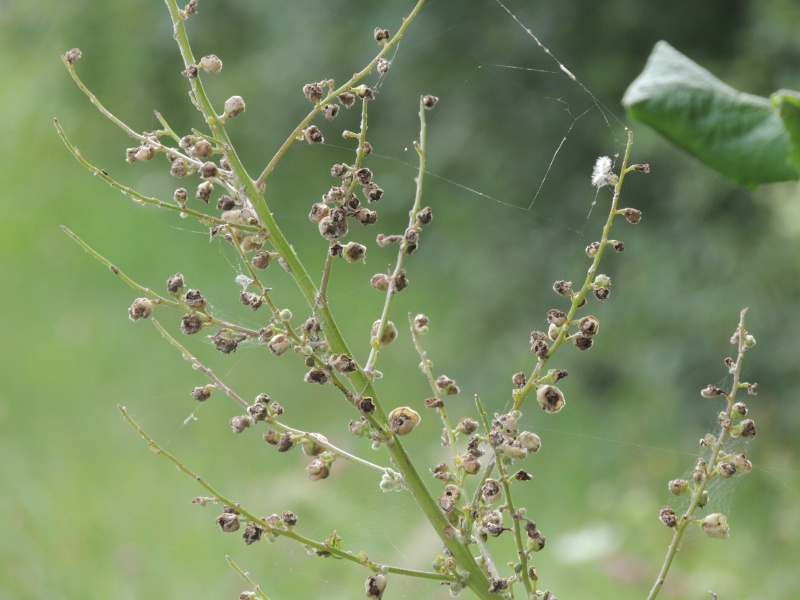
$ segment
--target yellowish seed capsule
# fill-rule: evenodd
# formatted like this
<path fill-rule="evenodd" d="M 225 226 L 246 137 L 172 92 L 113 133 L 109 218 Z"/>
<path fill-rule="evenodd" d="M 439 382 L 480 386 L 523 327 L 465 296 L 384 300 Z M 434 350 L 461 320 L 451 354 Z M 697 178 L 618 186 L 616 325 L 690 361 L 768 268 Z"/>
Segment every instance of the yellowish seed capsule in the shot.
<path fill-rule="evenodd" d="M 393 433 L 400 436 L 409 434 L 417 425 L 421 419 L 420 415 L 415 411 L 408 407 L 400 407 L 393 410 L 389 415 L 389 424 Z"/>

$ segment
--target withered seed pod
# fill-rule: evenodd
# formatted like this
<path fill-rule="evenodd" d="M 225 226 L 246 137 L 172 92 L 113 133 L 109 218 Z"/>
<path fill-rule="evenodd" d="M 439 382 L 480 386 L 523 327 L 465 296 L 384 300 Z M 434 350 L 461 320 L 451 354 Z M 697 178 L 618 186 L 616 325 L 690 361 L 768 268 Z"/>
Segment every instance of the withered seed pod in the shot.
<path fill-rule="evenodd" d="M 389 424 L 392 432 L 398 435 L 406 435 L 412 431 L 421 420 L 420 415 L 415 411 L 408 407 L 400 407 L 393 410 L 389 415 Z"/>

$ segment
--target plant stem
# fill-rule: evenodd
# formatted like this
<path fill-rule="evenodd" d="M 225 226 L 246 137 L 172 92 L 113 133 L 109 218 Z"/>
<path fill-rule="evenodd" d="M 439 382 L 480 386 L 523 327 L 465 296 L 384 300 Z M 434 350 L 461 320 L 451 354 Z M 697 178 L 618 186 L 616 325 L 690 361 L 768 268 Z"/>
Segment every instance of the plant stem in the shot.
<path fill-rule="evenodd" d="M 685 531 L 692 522 L 696 510 L 710 479 L 714 476 L 713 469 L 723 445 L 730 433 L 728 428 L 723 424 L 716 442 L 713 447 L 710 458 L 706 466 L 704 476 L 701 483 L 695 488 L 687 510 L 682 516 L 674 531 L 666 556 L 654 585 L 646 600 L 654 600 L 662 588 Z M 745 316 L 749 309 L 745 308 L 741 312 L 737 329 L 738 335 L 738 350 L 736 363 L 733 370 L 733 380 L 731 384 L 731 393 L 726 395 L 727 407 L 725 414 L 729 419 L 737 392 L 738 392 L 743 356 L 747 348 L 746 343 Z M 708 471 L 710 466 L 713 471 Z"/>
<path fill-rule="evenodd" d="M 222 219 L 187 207 L 174 204 L 155 198 L 144 196 L 133 189 L 118 182 L 112 178 L 103 170 L 91 164 L 83 157 L 78 149 L 70 142 L 57 119 L 53 121 L 59 136 L 71 154 L 86 168 L 94 175 L 99 177 L 111 186 L 131 198 L 134 202 L 150 204 L 165 209 L 196 217 L 202 224 L 207 225 L 213 224 L 230 226 L 244 231 L 257 232 L 262 230 L 257 226 L 244 224 L 232 224 Z"/>
<path fill-rule="evenodd" d="M 226 157 L 246 196 L 251 202 L 260 222 L 269 233 L 271 242 L 286 264 L 287 268 L 310 307 L 315 310 L 332 353 L 353 355 L 343 337 L 328 306 L 315 306 L 318 292 L 299 258 L 277 225 L 260 191 L 267 176 L 298 133 L 320 109 L 316 109 L 295 129 L 256 182 L 250 178 L 232 146 L 223 125 L 217 123 L 213 110 L 204 93 L 196 93 L 199 106 L 209 122 L 213 123 L 212 130 L 223 145 Z M 399 438 L 394 437 L 385 445 L 393 463 L 403 477 L 405 484 L 437 534 L 451 553 L 462 570 L 471 573 L 466 583 L 481 600 L 497 600 L 489 592 L 489 581 L 480 569 L 466 543 L 454 537 L 454 529 L 424 483 Z M 372 383 L 363 370 L 359 369 L 348 376 L 355 388 L 372 397 L 376 407 L 373 417 L 380 433 L 386 435 L 387 417 Z M 187 35 L 175 0 L 165 0 L 171 14 L 176 39 L 187 67 L 194 63 Z M 393 39 L 395 44 L 422 6 L 424 0 L 419 0 Z M 357 74 L 346 86 L 330 94 L 329 98 L 348 89 L 357 78 L 363 77 L 377 61 L 377 56 L 365 70 Z M 198 77 L 191 80 L 194 90 L 203 90 Z M 380 57 L 389 49 L 385 46 Z"/>
<path fill-rule="evenodd" d="M 310 113 L 299 123 L 286 139 L 255 182 L 260 189 L 269 175 L 290 146 L 294 143 L 304 129 L 322 109 L 325 105 L 329 104 L 340 94 L 349 90 L 372 70 L 379 59 L 385 56 L 391 48 L 398 44 L 408 26 L 415 19 L 426 0 L 418 0 L 417 4 L 403 21 L 402 25 L 394 36 L 384 44 L 380 53 L 365 67 L 360 71 L 356 73 L 343 85 L 330 93 L 314 107 Z"/>
<path fill-rule="evenodd" d="M 608 243 L 610 230 L 617 212 L 618 203 L 625 175 L 629 172 L 628 163 L 633 142 L 633 132 L 628 129 L 628 140 L 619 176 L 615 186 L 611 204 L 607 219 L 602 231 L 599 247 L 587 272 L 585 280 L 580 290 L 573 295 L 572 303 L 566 318 L 566 323 L 562 328 L 557 338 L 549 349 L 547 357 L 540 359 L 523 388 L 516 390 L 513 395 L 514 401 L 514 410 L 519 410 L 524 401 L 536 384 L 545 366 L 568 336 L 568 326 L 574 318 L 576 312 L 581 305 L 586 294 L 589 290 L 604 250 Z"/>
<path fill-rule="evenodd" d="M 504 490 L 506 502 L 506 506 L 513 522 L 513 528 L 516 547 L 521 567 L 520 574 L 522 581 L 527 593 L 527 597 L 531 598 L 535 590 L 531 582 L 528 572 L 528 555 L 525 549 L 520 526 L 521 516 L 514 506 L 511 493 L 511 489 L 506 468 L 503 462 L 503 457 L 498 453 L 496 449 L 493 449 L 495 460 L 497 466 L 501 484 Z M 491 430 L 491 425 L 487 414 L 477 394 L 475 400 L 482 420 L 488 434 Z"/>
<path fill-rule="evenodd" d="M 232 507 L 249 521 L 267 530 L 270 534 L 289 538 L 301 543 L 306 546 L 335 556 L 366 567 L 373 572 L 378 572 L 381 566 L 339 548 L 316 541 L 299 534 L 292 528 L 284 529 L 270 527 L 265 520 L 260 518 L 239 504 L 224 496 L 201 477 L 195 474 L 173 455 L 160 446 L 132 419 L 123 406 L 117 406 L 123 417 L 146 441 L 151 451 L 166 458 L 181 471 L 193 479 L 211 494 L 215 501 Z M 419 571 L 398 567 L 386 566 L 388 572 L 421 578 L 445 581 L 452 581 L 451 577 L 439 573 Z"/>
<path fill-rule="evenodd" d="M 230 566 L 246 581 L 261 600 L 270 600 L 257 584 L 250 578 L 248 574 L 243 571 L 235 562 L 230 556 L 226 556 L 226 559 Z"/>

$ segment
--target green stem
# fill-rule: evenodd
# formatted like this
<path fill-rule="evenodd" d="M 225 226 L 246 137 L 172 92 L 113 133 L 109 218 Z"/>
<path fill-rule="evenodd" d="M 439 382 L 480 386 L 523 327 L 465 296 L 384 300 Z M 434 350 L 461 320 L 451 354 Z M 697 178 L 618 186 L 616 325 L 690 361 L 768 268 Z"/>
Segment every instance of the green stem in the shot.
<path fill-rule="evenodd" d="M 194 312 L 180 302 L 168 299 L 135 282 L 107 259 L 93 249 L 78 236 L 66 227 L 62 225 L 62 230 L 88 253 L 110 269 L 113 273 L 119 277 L 132 288 L 152 299 L 158 304 L 162 304 L 186 313 Z M 259 331 L 240 326 L 226 321 L 221 320 L 207 313 L 200 313 L 207 322 L 207 323 L 241 333 L 256 339 L 259 335 Z"/>
<path fill-rule="evenodd" d="M 608 216 L 602 231 L 599 248 L 594 257 L 583 284 L 579 291 L 573 295 L 571 306 L 567 314 L 566 325 L 562 327 L 558 336 L 549 349 L 547 357 L 540 359 L 524 387 L 514 392 L 514 410 L 519 410 L 526 398 L 536 385 L 546 364 L 568 337 L 568 325 L 572 323 L 576 312 L 581 305 L 590 287 L 602 257 L 605 248 L 608 244 L 609 236 L 614 219 L 617 214 L 617 208 L 624 178 L 629 171 L 628 163 L 633 142 L 633 132 L 628 129 L 628 139 L 621 169 L 615 188 Z"/>
<path fill-rule="evenodd" d="M 350 200 L 353 193 L 357 185 L 355 174 L 361 167 L 363 159 L 366 154 L 365 149 L 367 126 L 367 108 L 369 100 L 365 97 L 362 102 L 362 108 L 360 130 L 358 137 L 358 144 L 350 182 L 343 196 L 342 204 L 347 204 Z M 322 306 L 328 306 L 328 301 L 327 290 L 334 257 L 330 249 L 337 241 L 335 240 L 330 242 L 325 262 L 317 300 L 317 305 Z"/>
<path fill-rule="evenodd" d="M 332 353 L 354 356 L 343 338 L 328 306 L 315 306 L 318 292 L 299 258 L 277 225 L 260 191 L 264 180 L 298 133 L 319 109 L 315 108 L 311 115 L 301 124 L 284 144 L 256 182 L 250 178 L 232 146 L 222 124 L 212 130 L 223 145 L 228 161 L 246 196 L 251 202 L 260 222 L 269 233 L 271 242 L 286 264 L 287 268 L 310 307 L 315 310 Z M 466 543 L 453 537 L 454 529 L 424 483 L 399 439 L 394 437 L 386 446 L 393 463 L 400 472 L 407 487 L 437 534 L 450 551 L 462 570 L 467 571 L 471 574 L 466 583 L 481 600 L 495 600 L 488 591 L 490 584 L 478 566 Z M 380 433 L 386 433 L 387 417 L 372 383 L 361 368 L 348 376 L 355 388 L 372 397 L 376 406 L 374 422 L 378 424 Z M 189 42 L 175 0 L 165 0 L 170 11 L 177 41 L 187 66 L 193 63 Z M 417 4 L 393 39 L 393 43 L 397 42 L 405 29 L 423 5 L 424 0 L 419 0 Z M 198 103 L 207 119 L 215 119 L 213 111 L 204 94 L 197 94 Z M 363 77 L 377 60 L 377 56 L 365 70 L 355 76 L 341 91 L 348 89 L 357 78 Z M 193 88 L 201 89 L 199 77 L 191 80 Z M 334 91 L 329 98 L 342 92 Z M 379 57 L 389 49 L 385 47 Z"/>
<path fill-rule="evenodd" d="M 720 434 L 712 449 L 711 455 L 706 467 L 701 484 L 696 487 L 691 498 L 689 507 L 683 515 L 675 529 L 664 562 L 653 586 L 646 600 L 654 600 L 662 588 L 673 561 L 678 551 L 683 534 L 689 525 L 694 522 L 694 514 L 696 510 L 710 479 L 714 476 L 713 469 L 723 445 L 729 436 L 729 430 L 723 423 L 720 430 Z M 731 392 L 726 396 L 727 403 L 726 416 L 729 420 L 739 385 L 743 355 L 747 348 L 746 343 L 745 316 L 749 309 L 745 308 L 741 311 L 738 327 L 738 349 L 737 360 L 733 372 L 733 380 L 731 384 Z"/>
<path fill-rule="evenodd" d="M 372 373 L 379 355 L 380 341 L 387 323 L 393 298 L 396 293 L 395 282 L 402 271 L 404 262 L 407 255 L 407 243 L 405 237 L 399 245 L 395 268 L 391 274 L 384 304 L 376 334 L 372 337 L 371 351 L 364 369 L 367 373 Z M 407 231 L 414 227 L 417 223 L 417 215 L 420 209 L 426 161 L 426 134 L 427 130 L 425 114 L 427 109 L 423 106 L 423 101 L 421 97 L 419 106 L 420 128 L 420 142 L 414 144 L 419 157 L 419 167 L 416 179 L 416 186 L 414 202 L 412 208 L 409 212 L 409 223 Z"/>
<path fill-rule="evenodd" d="M 250 586 L 255 594 L 262 600 L 270 600 L 257 584 L 250 578 L 248 574 L 243 571 L 235 562 L 230 556 L 226 556 L 226 559 L 229 564 Z"/>
<path fill-rule="evenodd" d="M 448 445 L 451 449 L 453 456 L 457 456 L 455 435 L 449 420 L 440 391 L 436 384 L 432 369 L 432 363 L 428 358 L 427 353 L 423 347 L 412 314 L 408 313 L 410 327 L 413 343 L 421 359 L 420 366 L 427 379 L 432 392 L 441 405 L 441 407 L 437 408 L 444 426 L 445 434 L 447 438 Z M 463 483 L 462 473 L 463 469 L 459 468 L 459 482 Z"/>
<path fill-rule="evenodd" d="M 513 527 L 515 542 L 521 568 L 519 576 L 521 576 L 523 584 L 526 590 L 528 598 L 532 598 L 535 591 L 534 587 L 531 582 L 528 572 L 528 555 L 525 549 L 520 524 L 521 516 L 515 508 L 513 503 L 507 471 L 503 463 L 503 458 L 497 451 L 493 449 L 495 460 L 497 466 L 501 484 L 504 490 L 506 502 L 506 506 L 513 522 Z M 481 418 L 488 433 L 491 429 L 489 418 L 478 396 L 476 394 L 475 399 Z"/>
<path fill-rule="evenodd" d="M 407 27 L 414 19 L 424 4 L 425 0 L 418 0 L 416 5 L 405 19 L 397 32 L 390 40 L 386 42 L 378 55 L 365 67 L 360 71 L 356 73 L 343 85 L 337 89 L 332 91 L 322 100 L 311 111 L 295 128 L 286 139 L 255 182 L 260 189 L 269 175 L 274 169 L 279 161 L 289 148 L 297 139 L 305 128 L 322 109 L 326 105 L 331 103 L 339 94 L 348 91 L 374 68 L 380 58 L 384 57 L 401 39 Z"/>
<path fill-rule="evenodd" d="M 150 204 L 165 209 L 196 217 L 202 224 L 207 225 L 213 224 L 230 226 L 245 231 L 257 232 L 261 230 L 258 226 L 231 224 L 220 218 L 200 212 L 190 208 L 166 202 L 155 198 L 144 196 L 133 189 L 118 182 L 112 178 L 103 170 L 91 164 L 83 157 L 78 149 L 70 142 L 57 119 L 53 121 L 59 136 L 71 154 L 86 168 L 94 175 L 99 177 L 111 186 L 129 197 L 136 202 Z"/>
<path fill-rule="evenodd" d="M 173 455 L 161 447 L 131 418 L 123 406 L 118 405 L 118 409 L 124 418 L 146 441 L 149 447 L 155 454 L 163 456 L 184 473 L 194 480 L 212 495 L 216 502 L 233 507 L 249 521 L 267 529 L 271 534 L 289 538 L 309 547 L 366 567 L 373 572 L 380 571 L 380 565 L 364 560 L 356 555 L 336 547 L 312 540 L 298 533 L 293 529 L 282 529 L 270 527 L 265 520 L 258 517 L 253 513 L 220 493 L 201 477 L 193 472 Z M 386 566 L 388 572 L 429 579 L 452 581 L 451 577 L 440 573 L 416 571 L 398 567 Z"/>

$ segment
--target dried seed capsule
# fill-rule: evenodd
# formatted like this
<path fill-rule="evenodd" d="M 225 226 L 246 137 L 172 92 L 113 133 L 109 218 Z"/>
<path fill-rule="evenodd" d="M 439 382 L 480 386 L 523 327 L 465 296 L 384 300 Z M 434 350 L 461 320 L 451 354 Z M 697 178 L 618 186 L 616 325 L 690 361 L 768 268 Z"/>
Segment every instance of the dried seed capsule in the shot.
<path fill-rule="evenodd" d="M 383 58 L 378 58 L 376 65 L 377 70 L 380 74 L 384 74 L 388 72 L 389 68 L 390 68 L 391 62 Z"/>
<path fill-rule="evenodd" d="M 565 312 L 557 309 L 551 309 L 547 315 L 547 319 L 549 323 L 558 327 L 563 326 L 566 321 L 567 316 Z"/>
<path fill-rule="evenodd" d="M 582 318 L 579 323 L 579 330 L 581 335 L 587 337 L 593 337 L 599 330 L 599 320 L 595 317 L 590 315 Z"/>
<path fill-rule="evenodd" d="M 348 231 L 348 225 L 346 219 L 331 211 L 331 214 L 329 214 L 320 219 L 318 226 L 319 232 L 327 240 L 332 241 L 345 236 Z"/>
<path fill-rule="evenodd" d="M 733 405 L 731 412 L 731 419 L 740 419 L 747 415 L 748 410 L 745 404 L 741 402 L 738 402 Z"/>
<path fill-rule="evenodd" d="M 285 452 L 291 449 L 294 445 L 295 441 L 291 434 L 287 432 L 280 436 L 277 445 L 277 450 L 280 452 Z"/>
<path fill-rule="evenodd" d="M 320 83 L 308 83 L 303 86 L 303 92 L 305 96 L 309 101 L 316 102 L 323 98 L 324 93 L 323 90 L 323 85 Z"/>
<path fill-rule="evenodd" d="M 356 211 L 353 216 L 357 221 L 363 225 L 371 225 L 377 222 L 378 216 L 377 212 L 369 210 L 365 208 L 361 208 Z"/>
<path fill-rule="evenodd" d="M 673 509 L 668 506 L 664 506 L 660 511 L 659 517 L 662 522 L 668 527 L 672 528 L 676 527 L 678 522 L 677 517 Z"/>
<path fill-rule="evenodd" d="M 389 424 L 390 428 L 394 434 L 399 436 L 406 435 L 412 431 L 417 426 L 421 419 L 419 413 L 408 407 L 400 407 L 393 410 L 389 415 Z"/>
<path fill-rule="evenodd" d="M 417 214 L 417 220 L 423 225 L 429 224 L 432 220 L 432 210 L 429 206 L 420 210 Z"/>
<path fill-rule="evenodd" d="M 370 415 L 374 413 L 376 408 L 372 397 L 359 396 L 354 403 L 357 409 L 361 412 L 366 415 Z"/>
<path fill-rule="evenodd" d="M 323 369 L 319 368 L 314 368 L 308 371 L 304 377 L 304 381 L 307 383 L 316 383 L 321 385 L 325 384 L 329 380 L 329 376 L 327 372 Z"/>
<path fill-rule="evenodd" d="M 677 479 L 669 482 L 668 487 L 669 491 L 674 495 L 679 496 L 688 491 L 689 487 L 688 481 L 681 479 Z"/>
<path fill-rule="evenodd" d="M 422 334 L 427 333 L 427 328 L 429 324 L 429 320 L 427 316 L 421 313 L 414 316 L 414 327 L 416 332 Z"/>
<path fill-rule="evenodd" d="M 382 596 L 387 584 L 386 578 L 382 573 L 377 573 L 367 578 L 365 582 L 365 592 L 367 597 L 374 600 L 381 600 Z"/>
<path fill-rule="evenodd" d="M 224 354 L 230 354 L 236 351 L 240 340 L 232 337 L 230 332 L 223 330 L 211 337 L 211 339 L 214 345 L 217 350 Z"/>
<path fill-rule="evenodd" d="M 729 525 L 728 527 L 726 516 L 720 513 L 714 513 L 706 516 L 701 524 L 701 528 L 706 535 L 712 538 L 719 539 L 727 539 L 729 536 Z"/>
<path fill-rule="evenodd" d="M 366 185 L 371 182 L 373 175 L 371 170 L 367 168 L 359 168 L 355 173 L 356 182 L 361 185 Z"/>
<path fill-rule="evenodd" d="M 188 335 L 197 334 L 203 326 L 203 322 L 198 315 L 194 314 L 183 315 L 181 322 L 181 329 L 184 334 Z"/>
<path fill-rule="evenodd" d="M 224 532 L 234 532 L 238 530 L 240 526 L 239 519 L 237 514 L 228 513 L 224 513 L 218 517 L 215 521 L 216 524 L 220 526 L 221 530 Z"/>
<path fill-rule="evenodd" d="M 521 460 L 527 457 L 528 452 L 519 442 L 513 441 L 502 445 L 500 451 L 504 454 L 511 460 Z"/>
<path fill-rule="evenodd" d="M 273 354 L 277 356 L 281 355 L 291 348 L 292 344 L 291 340 L 284 334 L 277 334 L 271 338 L 268 345 Z"/>
<path fill-rule="evenodd" d="M 445 375 L 440 375 L 435 382 L 438 389 L 443 393 L 447 395 L 456 395 L 460 392 L 460 388 L 454 380 L 450 378 Z"/>
<path fill-rule="evenodd" d="M 212 178 L 217 176 L 218 170 L 217 165 L 210 161 L 203 163 L 200 169 L 201 176 L 205 178 Z"/>
<path fill-rule="evenodd" d="M 271 255 L 269 251 L 262 251 L 254 256 L 251 262 L 254 268 L 262 270 L 267 268 L 269 266 L 271 259 Z"/>
<path fill-rule="evenodd" d="M 212 156 L 213 149 L 211 144 L 208 140 L 204 139 L 199 139 L 191 146 L 190 153 L 192 157 L 199 158 L 206 158 Z"/>
<path fill-rule="evenodd" d="M 468 456 L 461 459 L 461 465 L 464 470 L 467 474 L 473 475 L 478 473 L 481 467 L 481 463 L 478 459 L 470 456 Z"/>
<path fill-rule="evenodd" d="M 431 95 L 425 95 L 422 99 L 422 104 L 425 109 L 428 110 L 432 109 L 439 101 L 438 97 Z"/>
<path fill-rule="evenodd" d="M 524 431 L 519 434 L 519 441 L 522 445 L 528 452 L 535 453 L 539 451 L 541 447 L 541 441 L 540 437 L 536 434 L 528 431 Z"/>
<path fill-rule="evenodd" d="M 736 472 L 736 465 L 731 462 L 723 461 L 717 464 L 717 471 L 720 476 L 725 479 L 732 477 Z"/>
<path fill-rule="evenodd" d="M 199 66 L 205 71 L 211 74 L 216 74 L 220 72 L 223 66 L 222 60 L 213 54 L 203 56 L 200 60 Z"/>
<path fill-rule="evenodd" d="M 590 258 L 594 258 L 600 248 L 600 244 L 598 241 L 594 241 L 586 247 L 585 252 Z"/>
<path fill-rule="evenodd" d="M 386 291 L 388 290 L 391 279 L 387 274 L 379 273 L 374 275 L 371 279 L 371 286 L 376 289 L 380 291 Z"/>
<path fill-rule="evenodd" d="M 357 368 L 356 362 L 352 358 L 345 354 L 340 355 L 333 355 L 329 362 L 330 366 L 338 372 L 347 373 L 355 372 Z"/>
<path fill-rule="evenodd" d="M 731 463 L 735 465 L 736 469 L 746 473 L 752 471 L 752 463 L 748 460 L 744 454 L 739 454 L 731 457 Z"/>
<path fill-rule="evenodd" d="M 399 292 L 407 288 L 409 284 L 409 280 L 406 273 L 405 269 L 401 269 L 397 276 L 393 279 L 394 285 L 394 291 Z"/>
<path fill-rule="evenodd" d="M 550 385 L 540 387 L 537 391 L 537 400 L 541 407 L 547 412 L 552 414 L 558 412 L 564 407 L 565 403 L 564 395 L 557 387 Z"/>
<path fill-rule="evenodd" d="M 572 282 L 562 280 L 558 280 L 553 284 L 553 288 L 555 292 L 562 296 L 570 296 L 572 289 Z"/>
<path fill-rule="evenodd" d="M 147 298 L 137 298 L 132 304 L 128 311 L 129 318 L 133 321 L 136 321 L 140 319 L 147 318 L 151 315 L 153 306 L 152 301 Z"/>
<path fill-rule="evenodd" d="M 359 261 L 365 260 L 366 246 L 354 242 L 350 242 L 343 247 L 342 255 L 348 263 L 355 263 Z"/>
<path fill-rule="evenodd" d="M 151 160 L 154 156 L 155 152 L 154 148 L 148 145 L 143 146 L 139 147 L 135 154 L 135 159 L 145 161 Z"/>
<path fill-rule="evenodd" d="M 253 523 L 247 525 L 242 537 L 247 545 L 250 545 L 260 540 L 262 536 L 264 530 L 260 527 Z"/>
<path fill-rule="evenodd" d="M 384 190 L 374 183 L 369 183 L 363 186 L 363 193 L 369 203 L 374 202 L 380 200 L 384 192 Z"/>
<path fill-rule="evenodd" d="M 199 290 L 191 289 L 186 292 L 184 299 L 186 304 L 190 309 L 195 310 L 204 310 L 207 305 L 207 302 Z"/>
<path fill-rule="evenodd" d="M 259 422 L 264 421 L 268 418 L 269 414 L 269 410 L 266 404 L 256 402 L 256 403 L 248 407 L 247 411 L 251 418 L 253 422 Z"/>
<path fill-rule="evenodd" d="M 326 105 L 322 108 L 322 112 L 327 120 L 331 120 L 335 119 L 338 114 L 340 107 L 336 104 L 332 103 Z"/>
<path fill-rule="evenodd" d="M 72 48 L 74 49 L 69 50 L 65 55 L 66 60 L 71 64 L 80 59 L 82 55 L 81 49 L 76 48 Z"/>
<path fill-rule="evenodd" d="M 196 198 L 203 201 L 207 203 L 209 202 L 210 196 L 214 188 L 213 184 L 209 181 L 205 181 L 198 185 L 196 193 Z"/>
<path fill-rule="evenodd" d="M 613 249 L 617 252 L 623 252 L 625 249 L 624 243 L 618 240 L 616 240 L 612 242 Z"/>
<path fill-rule="evenodd" d="M 731 428 L 731 433 L 732 437 L 742 437 L 748 439 L 753 439 L 756 433 L 754 421 L 750 419 L 745 419 L 735 426 Z"/>
<path fill-rule="evenodd" d="M 232 96 L 225 102 L 224 107 L 225 115 L 230 118 L 232 118 L 240 114 L 245 111 L 246 106 L 244 101 L 241 96 Z"/>
<path fill-rule="evenodd" d="M 234 433 L 241 433 L 247 428 L 251 425 L 251 419 L 249 415 L 234 416 L 230 421 L 231 428 Z"/>
<path fill-rule="evenodd" d="M 195 65 L 189 65 L 186 69 L 181 72 L 181 74 L 190 79 L 196 78 L 199 73 L 199 68 Z"/>
<path fill-rule="evenodd" d="M 642 215 L 641 211 L 636 209 L 631 208 L 623 209 L 623 213 L 627 221 L 632 224 L 637 224 L 640 222 Z"/>
<path fill-rule="evenodd" d="M 341 102 L 344 107 L 349 109 L 355 102 L 355 94 L 348 92 L 344 92 L 338 96 L 339 101 Z"/>
<path fill-rule="evenodd" d="M 385 346 L 391 344 L 396 340 L 398 333 L 397 329 L 393 322 L 387 321 L 384 326 L 380 338 L 378 342 L 380 346 Z M 372 338 L 376 338 L 378 335 L 381 322 L 380 320 L 373 322 L 373 324 L 371 332 Z"/>
<path fill-rule="evenodd" d="M 382 45 L 389 41 L 390 37 L 390 33 L 388 29 L 383 29 L 379 27 L 376 27 L 373 32 L 375 41 Z"/>
<path fill-rule="evenodd" d="M 192 391 L 190 395 L 197 401 L 202 402 L 210 398 L 212 391 L 217 387 L 210 385 L 195 387 Z"/>
<path fill-rule="evenodd" d="M 186 164 L 184 160 L 178 157 L 172 164 L 170 168 L 170 172 L 172 176 L 179 177 L 185 177 L 188 173 L 188 169 Z"/>
<path fill-rule="evenodd" d="M 234 199 L 226 195 L 222 195 L 217 202 L 217 209 L 221 211 L 230 211 L 236 207 L 236 203 Z"/>
<path fill-rule="evenodd" d="M 321 458 L 316 458 L 307 465 L 306 470 L 311 481 L 316 481 L 326 479 L 330 474 L 330 464 Z"/>
<path fill-rule="evenodd" d="M 582 351 L 588 350 L 593 344 L 593 338 L 581 335 L 573 337 L 573 342 L 578 349 Z"/>
<path fill-rule="evenodd" d="M 317 126 L 311 125 L 303 130 L 302 134 L 306 141 L 310 144 L 315 144 L 324 142 L 324 137 L 322 133 Z"/>
<path fill-rule="evenodd" d="M 482 495 L 486 503 L 491 504 L 499 500 L 502 495 L 502 489 L 498 481 L 490 478 L 485 480 L 485 482 L 481 489 Z"/>
<path fill-rule="evenodd" d="M 714 385 L 709 384 L 701 390 L 701 396 L 707 398 L 726 395 L 726 393 L 720 388 Z"/>

